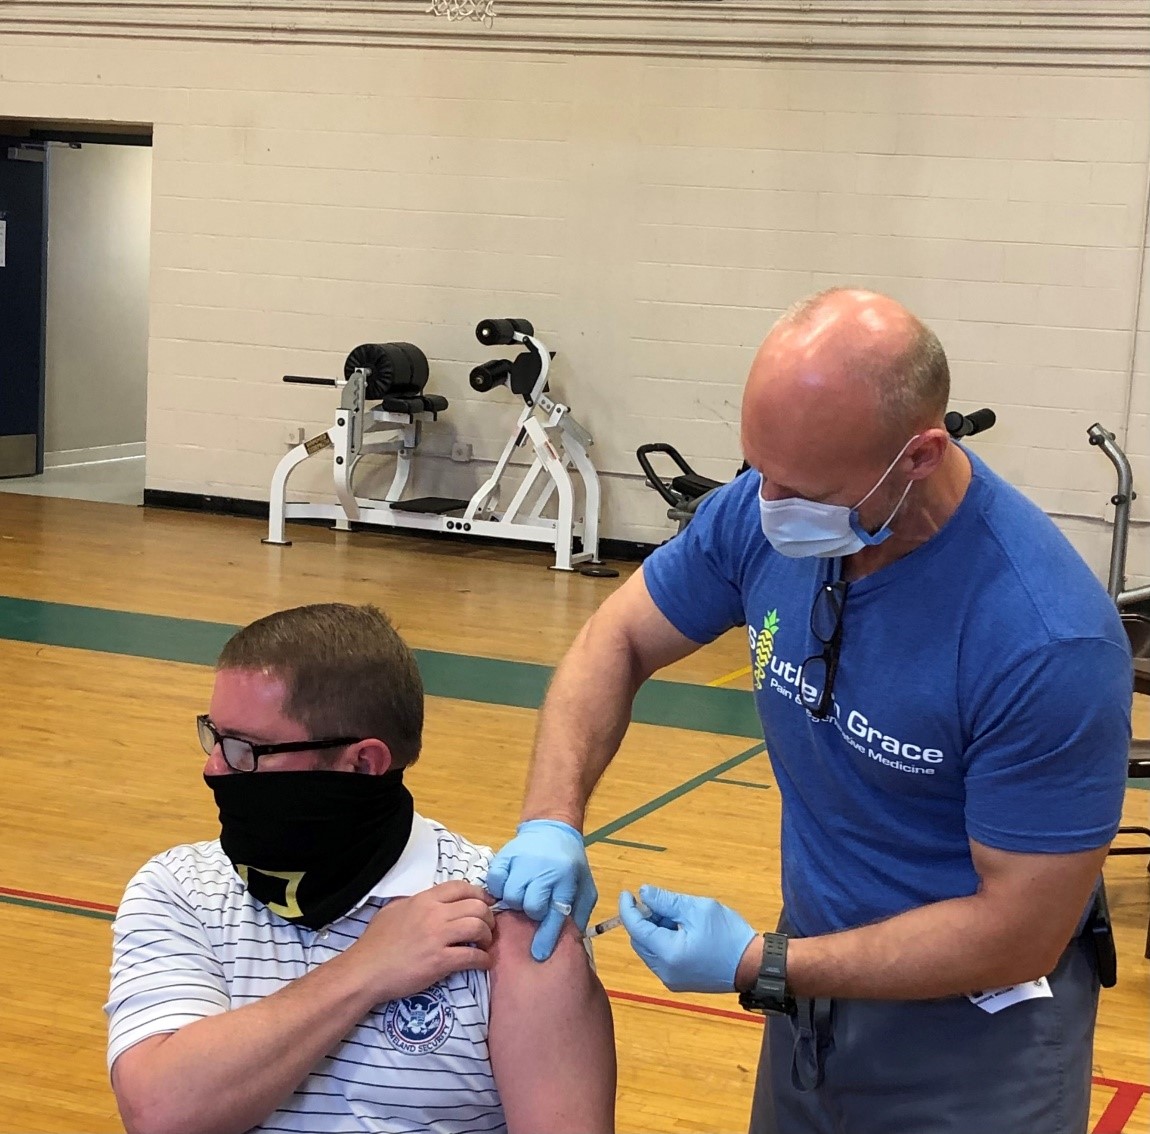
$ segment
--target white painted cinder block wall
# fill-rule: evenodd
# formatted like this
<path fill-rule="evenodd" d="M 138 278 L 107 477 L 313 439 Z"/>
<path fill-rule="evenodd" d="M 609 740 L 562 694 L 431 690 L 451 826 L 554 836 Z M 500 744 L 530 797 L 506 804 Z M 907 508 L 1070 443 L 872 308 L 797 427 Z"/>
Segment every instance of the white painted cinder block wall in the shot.
<path fill-rule="evenodd" d="M 420 489 L 466 494 L 487 466 L 447 461 L 452 440 L 472 441 L 478 458 L 493 458 L 516 413 L 509 393 L 473 395 L 466 374 L 487 356 L 472 331 L 485 315 L 527 315 L 558 355 L 553 388 L 595 435 L 608 537 L 657 542 L 671 533 L 659 500 L 642 486 L 632 451 L 644 440 L 672 441 L 707 474 L 726 479 L 739 463 L 737 417 L 741 386 L 755 348 L 781 309 L 805 293 L 841 282 L 876 287 L 900 298 L 937 330 L 951 358 L 956 407 L 995 406 L 1000 422 L 976 449 L 1056 518 L 1100 575 L 1105 573 L 1112 469 L 1085 437 L 1095 419 L 1119 432 L 1143 487 L 1127 565 L 1133 582 L 1150 581 L 1150 325 L 1146 217 L 1150 148 L 1150 54 L 1130 30 L 1129 51 L 1052 67 L 1000 54 L 998 66 L 944 41 L 916 54 L 871 50 L 778 59 L 652 56 L 642 41 L 610 54 L 570 46 L 532 52 L 484 49 L 481 27 L 405 42 L 351 35 L 300 37 L 282 27 L 263 44 L 119 31 L 114 23 L 47 37 L 35 22 L 52 4 L 20 4 L 0 25 L 0 117 L 153 123 L 154 148 L 147 473 L 148 488 L 263 500 L 289 423 L 324 428 L 334 406 L 330 391 L 281 385 L 282 373 L 336 373 L 356 342 L 401 339 L 417 342 L 433 361 L 430 388 L 453 401 L 441 427 L 428 429 Z M 301 499 L 330 481 L 319 458 L 296 473 Z M 435 24 L 404 3 L 406 29 Z"/>

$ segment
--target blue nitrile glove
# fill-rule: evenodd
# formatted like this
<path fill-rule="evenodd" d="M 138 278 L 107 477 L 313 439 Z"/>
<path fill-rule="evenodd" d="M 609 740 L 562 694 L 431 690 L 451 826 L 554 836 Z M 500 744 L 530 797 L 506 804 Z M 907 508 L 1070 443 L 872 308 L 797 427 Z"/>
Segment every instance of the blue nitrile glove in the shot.
<path fill-rule="evenodd" d="M 536 961 L 545 961 L 555 949 L 566 916 L 570 915 L 583 933 L 598 897 L 581 835 L 573 826 L 557 820 L 535 819 L 519 824 L 516 836 L 501 849 L 492 861 L 486 884 L 487 890 L 509 908 L 521 910 L 541 925 L 533 937 L 531 952 Z"/>
<path fill-rule="evenodd" d="M 739 963 L 757 932 L 738 913 L 713 899 L 686 895 L 644 885 L 639 889 L 639 896 L 652 912 L 647 919 L 637 909 L 632 895 L 625 891 L 620 895 L 619 911 L 635 952 L 672 992 L 691 991 L 713 993 L 732 992 Z"/>

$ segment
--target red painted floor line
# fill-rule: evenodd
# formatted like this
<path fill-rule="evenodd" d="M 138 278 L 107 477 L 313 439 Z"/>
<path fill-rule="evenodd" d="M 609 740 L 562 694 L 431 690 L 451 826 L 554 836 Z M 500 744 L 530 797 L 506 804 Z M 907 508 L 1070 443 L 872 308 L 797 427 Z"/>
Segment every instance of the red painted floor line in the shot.
<path fill-rule="evenodd" d="M 733 1020 L 737 1022 L 762 1025 L 764 1017 L 744 1012 L 739 1012 L 686 1002 L 653 997 L 647 995 L 607 989 L 608 998 L 624 1001 Z"/>
<path fill-rule="evenodd" d="M 1127 1123 L 1133 1115 L 1143 1096 L 1150 1088 L 1130 1083 L 1094 1078 L 1093 1083 L 1114 1088 L 1116 1092 L 1093 1129 L 1092 1134 L 1123 1134 Z"/>
<path fill-rule="evenodd" d="M 114 914 L 117 910 L 117 906 L 91 902 L 74 898 L 29 891 L 5 887 L 0 887 L 0 895 L 15 897 L 46 902 L 62 906 L 68 906 L 100 911 Z"/>

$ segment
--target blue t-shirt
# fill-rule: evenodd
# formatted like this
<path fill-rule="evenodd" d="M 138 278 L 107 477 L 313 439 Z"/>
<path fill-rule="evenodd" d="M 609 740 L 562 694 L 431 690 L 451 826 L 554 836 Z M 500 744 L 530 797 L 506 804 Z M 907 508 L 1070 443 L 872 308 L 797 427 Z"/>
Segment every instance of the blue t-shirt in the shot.
<path fill-rule="evenodd" d="M 974 476 L 956 512 L 936 535 L 911 553 L 850 585 L 845 602 L 840 660 L 829 719 L 814 720 L 796 698 L 799 665 L 822 650 L 810 629 L 812 600 L 831 569 L 829 560 L 785 558 L 772 549 L 760 530 L 758 473 L 748 471 L 706 499 L 686 529 L 646 559 L 642 572 L 653 601 L 678 631 L 702 644 L 746 623 L 757 707 L 782 800 L 781 854 L 785 908 L 799 935 L 810 936 L 858 926 L 935 901 L 972 894 L 978 889 L 968 839 L 1006 851 L 1070 853 L 1106 845 L 1119 826 L 1127 773 L 1132 683 L 1132 656 L 1116 608 L 1090 570 L 1049 518 L 969 451 Z"/>

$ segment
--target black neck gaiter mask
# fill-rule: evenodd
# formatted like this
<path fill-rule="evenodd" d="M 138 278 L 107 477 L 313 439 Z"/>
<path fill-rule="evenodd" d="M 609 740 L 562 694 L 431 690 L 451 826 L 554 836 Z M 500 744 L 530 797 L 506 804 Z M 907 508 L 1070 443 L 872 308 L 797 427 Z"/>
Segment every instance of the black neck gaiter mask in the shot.
<path fill-rule="evenodd" d="M 257 772 L 204 777 L 219 807 L 222 849 L 253 897 L 285 920 L 318 930 L 348 912 L 397 862 L 409 839 L 414 813 L 413 799 L 398 770 L 381 775 L 328 771 Z"/>

